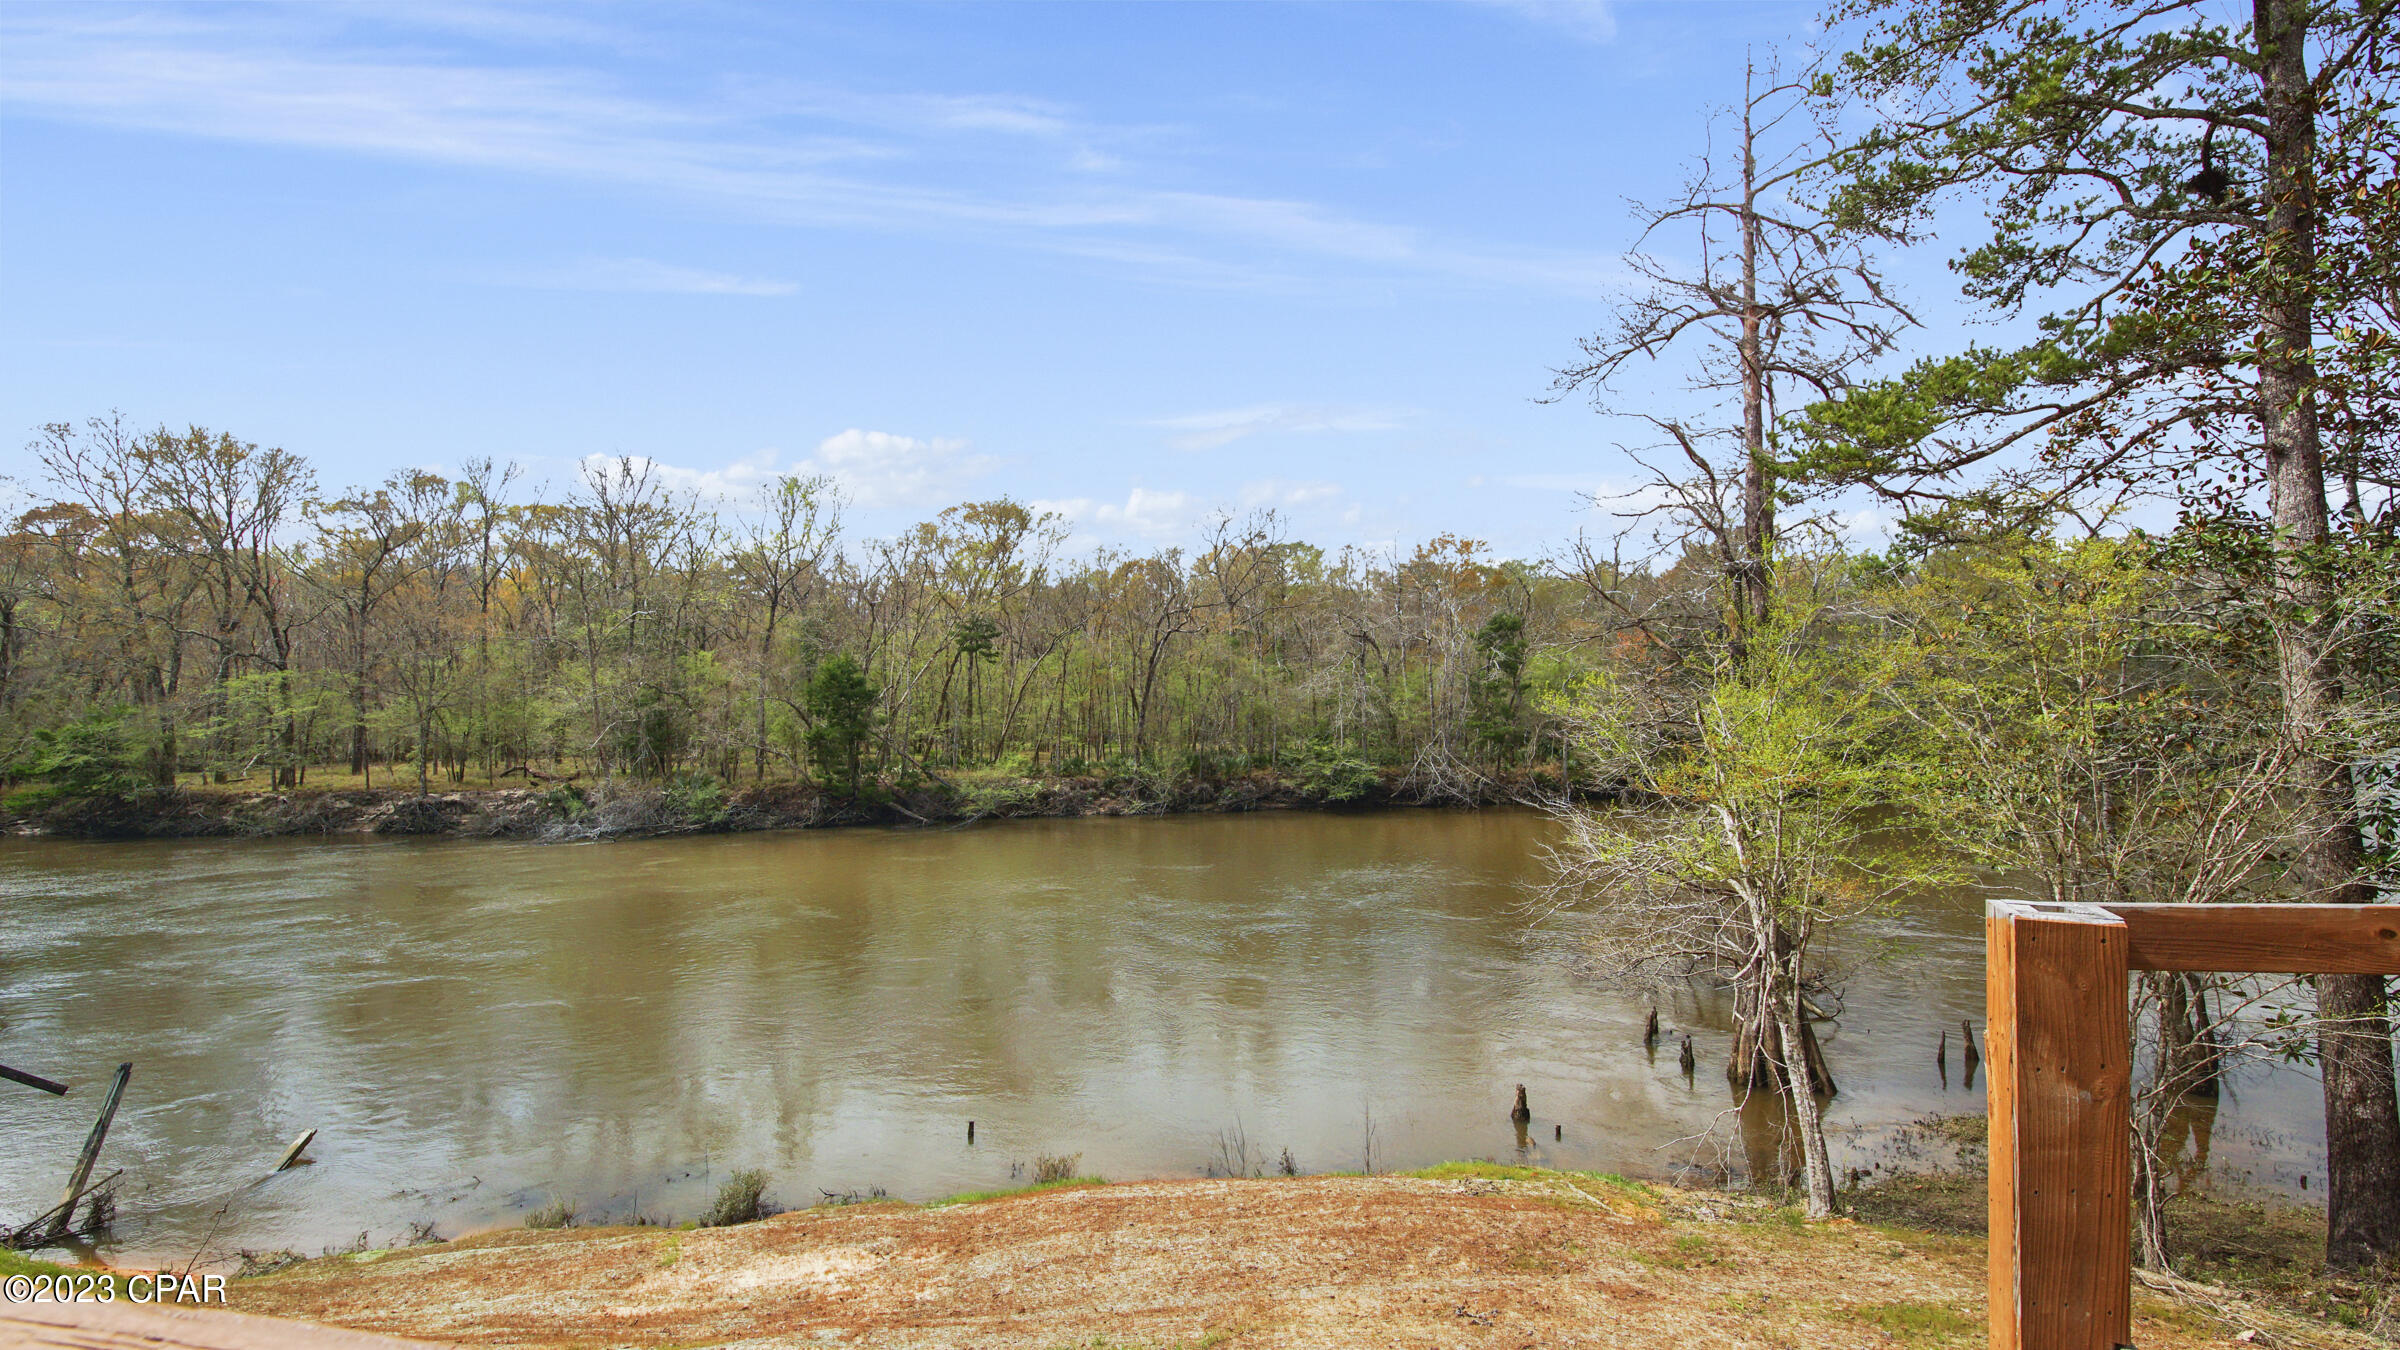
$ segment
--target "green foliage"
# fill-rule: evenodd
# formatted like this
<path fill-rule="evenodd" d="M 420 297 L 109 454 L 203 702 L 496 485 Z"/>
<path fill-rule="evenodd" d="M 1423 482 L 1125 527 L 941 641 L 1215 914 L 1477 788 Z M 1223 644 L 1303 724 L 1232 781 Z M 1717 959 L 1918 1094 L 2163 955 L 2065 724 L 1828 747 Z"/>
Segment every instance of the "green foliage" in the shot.
<path fill-rule="evenodd" d="M 822 785 L 829 791 L 840 790 L 853 799 L 858 796 L 865 748 L 874 729 L 881 693 L 854 657 L 842 652 L 821 663 L 807 686 L 804 703 L 811 723 L 807 739 L 811 759 Z"/>
<path fill-rule="evenodd" d="M 141 790 L 148 784 L 143 745 L 133 726 L 134 711 L 121 705 L 94 711 L 58 727 L 34 731 L 30 752 L 10 770 L 13 777 L 45 779 L 60 795 L 72 797 L 121 796 Z"/>
<path fill-rule="evenodd" d="M 630 716 L 617 737 L 617 757 L 632 773 L 653 778 L 665 775 L 684 758 L 690 739 L 689 716 L 677 697 L 657 685 L 642 687 L 633 698 Z"/>
<path fill-rule="evenodd" d="M 1503 760 L 1511 759 L 1525 744 L 1527 642 L 1523 616 L 1503 611 L 1492 616 L 1473 639 L 1478 665 L 1468 684 L 1469 711 L 1467 723 L 1476 740 Z"/>
<path fill-rule="evenodd" d="M 591 814 L 592 808 L 588 794 L 581 788 L 572 784 L 562 784 L 548 789 L 543 796 L 544 804 L 548 810 L 562 819 L 571 822 L 583 820 Z"/>
<path fill-rule="evenodd" d="M 1379 785 L 1379 776 L 1374 766 L 1342 752 L 1323 738 L 1308 743 L 1292 760 L 1292 769 L 1303 792 L 1325 801 L 1337 803 L 1355 801 L 1365 796 Z"/>
<path fill-rule="evenodd" d="M 1965 855 L 2036 879 L 2052 901 L 2104 903 L 2254 899 L 2290 821 L 2279 770 L 2272 677 L 2210 613 L 2186 611 L 2147 541 L 2015 536 L 1944 550 L 1919 563 L 1886 597 L 1892 620 L 1911 640 L 1885 648 L 1886 672 L 1907 719 L 1890 751 L 1926 766 L 1919 815 L 1941 841 Z"/>
<path fill-rule="evenodd" d="M 694 824 L 706 825 L 715 823 L 723 817 L 725 810 L 725 790 L 723 784 L 712 775 L 700 772 L 679 772 L 671 777 L 664 791 L 665 800 L 672 810 Z"/>

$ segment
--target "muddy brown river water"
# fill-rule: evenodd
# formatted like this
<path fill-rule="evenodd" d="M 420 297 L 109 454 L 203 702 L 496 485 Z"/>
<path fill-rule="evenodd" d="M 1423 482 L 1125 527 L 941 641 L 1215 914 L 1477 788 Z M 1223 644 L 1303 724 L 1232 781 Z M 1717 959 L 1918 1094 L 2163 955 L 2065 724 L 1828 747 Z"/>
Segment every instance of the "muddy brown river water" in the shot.
<path fill-rule="evenodd" d="M 65 1100 L 0 1083 L 0 1219 L 19 1222 L 54 1202 L 114 1065 L 136 1066 L 101 1167 L 126 1169 L 115 1257 L 159 1259 L 403 1240 L 413 1223 L 456 1236 L 561 1200 L 590 1217 L 692 1218 L 730 1169 L 760 1167 L 785 1205 L 877 1189 L 908 1200 L 1011 1185 L 1036 1155 L 1080 1154 L 1080 1171 L 1122 1179 L 1244 1170 L 1398 1168 L 1469 1156 L 1660 1177 L 1694 1162 L 1743 1174 L 1767 1157 L 1771 1122 L 1730 1113 L 1723 1004 L 1699 989 L 1659 1001 L 1666 1034 L 1655 1057 L 1641 1043 L 1650 997 L 1595 988 L 1560 953 L 1564 935 L 1525 907 L 1549 826 L 1537 814 L 1504 811 L 1311 813 L 1011 822 L 948 830 L 847 830 L 566 845 L 348 840 L 106 844 L 0 840 L 0 1061 L 78 1085 Z M 1982 1017 L 1980 897 L 1930 895 L 1845 940 L 1846 1000 L 1825 1041 L 1841 1090 L 1829 1109 L 1839 1166 L 1885 1158 L 1891 1127 L 1929 1113 L 1981 1110 L 1982 1091 L 1934 1067 L 1936 1034 Z M 2296 1070 L 2243 1068 L 2202 1133 L 2215 1181 L 2290 1190 L 2323 1167 L 2316 1084 Z M 296 1133 L 314 1128 L 313 1164 L 253 1184 Z M 1521 1082 L 1536 1117 L 1522 1144 L 1507 1111 Z M 1689 1079 L 1676 1067 L 1676 1037 L 1690 1033 L 1701 1065 Z"/>

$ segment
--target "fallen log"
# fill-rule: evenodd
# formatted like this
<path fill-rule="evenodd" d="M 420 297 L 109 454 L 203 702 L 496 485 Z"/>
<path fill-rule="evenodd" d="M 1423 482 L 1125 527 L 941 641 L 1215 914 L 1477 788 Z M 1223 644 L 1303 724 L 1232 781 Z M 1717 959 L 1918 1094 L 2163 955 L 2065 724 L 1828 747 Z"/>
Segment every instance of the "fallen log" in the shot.
<path fill-rule="evenodd" d="M 69 1087 L 65 1084 L 0 1064 L 0 1078 L 56 1095 L 63 1096 L 69 1092 Z"/>

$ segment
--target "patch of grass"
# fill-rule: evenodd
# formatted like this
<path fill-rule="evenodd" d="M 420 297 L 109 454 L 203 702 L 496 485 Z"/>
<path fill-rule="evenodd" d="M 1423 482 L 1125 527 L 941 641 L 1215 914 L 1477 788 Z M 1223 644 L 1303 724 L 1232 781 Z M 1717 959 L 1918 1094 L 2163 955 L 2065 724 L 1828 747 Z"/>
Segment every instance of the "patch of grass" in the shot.
<path fill-rule="evenodd" d="M 1849 1317 L 1880 1330 L 1888 1337 L 1910 1346 L 1944 1347 L 1982 1339 L 1983 1322 L 1940 1304 L 1916 1302 L 1858 1305 L 1846 1310 Z"/>
<path fill-rule="evenodd" d="M 1058 1155 L 1039 1155 L 1033 1160 L 1032 1177 L 1034 1185 L 1050 1184 L 1073 1179 L 1077 1174 L 1076 1170 L 1080 1162 L 1081 1153 Z"/>
<path fill-rule="evenodd" d="M 661 1269 L 671 1268 L 680 1260 L 681 1240 L 679 1236 L 669 1236 L 657 1246 L 656 1265 Z"/>
<path fill-rule="evenodd" d="M 1542 1180 L 1558 1174 L 1550 1170 L 1532 1166 L 1500 1164 L 1474 1160 L 1445 1162 L 1399 1175 L 1411 1178 L 1433 1180 L 1468 1180 L 1473 1179 L 1527 1181 Z"/>
<path fill-rule="evenodd" d="M 766 1174 L 760 1169 L 745 1169 L 733 1173 L 719 1189 L 711 1206 L 700 1221 L 702 1227 L 723 1227 L 751 1222 L 765 1216 L 766 1210 L 762 1202 L 767 1179 Z"/>
<path fill-rule="evenodd" d="M 2227 1201 L 2196 1192 L 2171 1197 L 2165 1204 L 2166 1233 L 2170 1261 L 2179 1274 L 2209 1282 L 2262 1282 L 2271 1285 L 2310 1280 L 2324 1263 L 2324 1217 L 2321 1212 L 2300 1206 Z"/>
<path fill-rule="evenodd" d="M 1658 1269 L 1679 1270 L 1728 1265 L 1726 1255 L 1706 1237 L 1695 1234 L 1684 1234 L 1674 1238 L 1668 1247 L 1662 1250 L 1636 1251 L 1629 1253 L 1635 1260 Z"/>
<path fill-rule="evenodd" d="M 1100 1336 L 1084 1342 L 1063 1343 L 1055 1350 L 1212 1350 L 1230 1341 L 1236 1332 L 1219 1329 L 1207 1332 L 1199 1340 L 1188 1342 L 1179 1340 L 1162 1345 L 1141 1341 L 1119 1341 Z"/>
<path fill-rule="evenodd" d="M 1988 1232 L 1989 1194 L 1985 1171 L 1978 1169 L 1893 1176 L 1847 1195 L 1854 1216 L 1873 1224 L 1907 1230 L 1978 1237 Z"/>
<path fill-rule="evenodd" d="M 1784 1205 L 1770 1208 L 1746 1222 L 1759 1227 L 1773 1227 L 1793 1231 L 1806 1231 L 1809 1227 L 1804 1211 L 1798 1206 Z"/>
<path fill-rule="evenodd" d="M 928 1202 L 926 1208 L 937 1208 L 994 1201 L 1039 1192 L 1089 1186 L 1103 1186 L 1109 1184 L 1105 1176 L 1087 1175 L 1022 1186 L 962 1193 Z"/>
<path fill-rule="evenodd" d="M 0 1247 L 0 1280 L 18 1276 L 37 1278 L 44 1276 L 75 1278 L 78 1293 L 82 1290 L 81 1280 L 88 1276 L 94 1279 L 93 1297 L 101 1297 L 99 1291 L 104 1284 L 113 1297 L 122 1299 L 129 1295 L 117 1282 L 122 1278 L 117 1272 L 58 1264 L 27 1257 L 13 1250 Z"/>

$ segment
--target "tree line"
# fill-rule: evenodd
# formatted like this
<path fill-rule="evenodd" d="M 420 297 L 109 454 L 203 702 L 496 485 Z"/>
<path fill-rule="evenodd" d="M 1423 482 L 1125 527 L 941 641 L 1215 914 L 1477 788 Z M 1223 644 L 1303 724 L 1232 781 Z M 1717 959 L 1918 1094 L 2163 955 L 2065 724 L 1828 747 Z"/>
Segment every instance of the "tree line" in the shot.
<path fill-rule="evenodd" d="M 645 460 L 593 459 L 562 492 L 524 492 L 514 468 L 476 461 L 452 477 L 408 470 L 372 487 L 325 494 L 305 457 L 204 428 L 135 430 L 111 417 L 45 427 L 30 453 L 41 469 L 0 548 L 0 760 L 16 775 L 111 791 L 209 781 L 285 789 L 326 782 L 488 783 L 512 771 L 653 779 L 704 773 L 727 782 L 815 778 L 854 793 L 876 779 L 998 767 L 1036 775 L 1161 768 L 1215 774 L 1330 761 L 1418 770 L 1429 784 L 1522 768 L 1547 753 L 1536 702 L 1587 662 L 1575 581 L 1449 535 L 1394 556 L 1294 542 L 1274 513 L 1218 518 L 1191 547 L 1063 556 L 1069 522 L 1006 499 L 964 503 L 888 540 L 847 535 L 838 485 L 822 477 L 783 477 L 738 500 L 708 500 L 669 488 Z"/>

